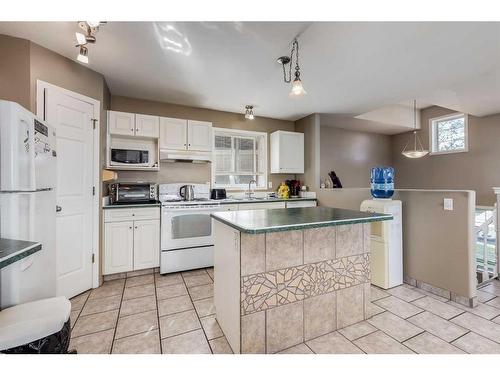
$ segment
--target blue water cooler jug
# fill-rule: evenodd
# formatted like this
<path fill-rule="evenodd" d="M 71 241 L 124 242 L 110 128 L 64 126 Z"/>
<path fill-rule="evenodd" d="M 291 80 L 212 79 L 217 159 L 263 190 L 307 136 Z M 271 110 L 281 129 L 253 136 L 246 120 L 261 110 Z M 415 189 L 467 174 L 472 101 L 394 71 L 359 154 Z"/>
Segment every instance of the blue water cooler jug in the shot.
<path fill-rule="evenodd" d="M 391 198 L 394 192 L 394 168 L 390 167 L 375 167 L 371 169 L 371 193 L 374 198 L 378 198 L 385 199 Z"/>

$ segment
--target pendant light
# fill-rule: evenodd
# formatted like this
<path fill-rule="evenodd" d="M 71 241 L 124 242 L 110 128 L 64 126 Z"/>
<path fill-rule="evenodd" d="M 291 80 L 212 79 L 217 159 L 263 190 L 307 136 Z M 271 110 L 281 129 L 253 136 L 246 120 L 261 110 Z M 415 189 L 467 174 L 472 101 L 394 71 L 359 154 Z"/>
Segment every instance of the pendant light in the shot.
<path fill-rule="evenodd" d="M 417 120 L 417 116 L 416 99 L 413 102 L 413 123 L 414 127 L 413 134 L 413 142 L 412 141 L 411 136 L 407 143 L 402 151 L 402 155 L 408 158 L 413 158 L 411 159 L 420 158 L 425 156 L 430 152 L 427 150 L 425 150 L 419 137 L 417 133 L 417 126 L 416 122 Z M 411 142 L 413 145 L 413 149 L 407 149 L 409 148 Z"/>
<path fill-rule="evenodd" d="M 299 45 L 297 39 L 294 39 L 291 52 L 290 57 L 286 56 L 282 56 L 277 59 L 277 62 L 281 64 L 283 68 L 283 74 L 284 82 L 287 83 L 292 82 L 292 86 L 289 96 L 294 97 L 304 96 L 307 92 L 303 87 L 302 82 L 300 78 L 299 53 Z M 294 54 L 295 56 L 295 70 L 293 83 L 292 80 L 292 67 L 294 60 Z M 286 67 L 289 63 L 289 71 L 287 77 L 286 71 Z"/>
<path fill-rule="evenodd" d="M 254 120 L 253 107 L 252 105 L 246 105 L 245 115 L 245 119 Z"/>

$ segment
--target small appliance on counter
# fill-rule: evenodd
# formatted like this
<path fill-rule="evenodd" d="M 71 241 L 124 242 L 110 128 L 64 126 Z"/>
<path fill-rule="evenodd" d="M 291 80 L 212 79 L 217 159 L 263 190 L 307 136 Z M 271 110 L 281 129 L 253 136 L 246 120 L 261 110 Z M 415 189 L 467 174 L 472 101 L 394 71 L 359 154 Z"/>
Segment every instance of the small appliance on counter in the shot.
<path fill-rule="evenodd" d="M 109 200 L 111 205 L 126 204 L 153 204 L 158 203 L 157 185 L 153 183 L 143 182 L 133 182 L 131 183 L 113 183 L 109 185 Z"/>
<path fill-rule="evenodd" d="M 372 196 L 376 199 L 387 199 L 391 198 L 394 193 L 394 168 L 390 167 L 381 166 L 379 167 L 375 167 L 371 169 L 371 192 Z"/>
<path fill-rule="evenodd" d="M 299 180 L 286 180 L 285 184 L 289 187 L 289 196 L 292 197 L 298 197 L 301 190 L 301 184 Z"/>
<path fill-rule="evenodd" d="M 227 199 L 227 194 L 225 189 L 212 189 L 211 192 L 210 199 L 216 200 Z"/>
<path fill-rule="evenodd" d="M 185 201 L 191 201 L 195 200 L 194 186 L 189 184 L 188 185 L 184 185 L 180 187 L 179 192 L 179 196 Z"/>

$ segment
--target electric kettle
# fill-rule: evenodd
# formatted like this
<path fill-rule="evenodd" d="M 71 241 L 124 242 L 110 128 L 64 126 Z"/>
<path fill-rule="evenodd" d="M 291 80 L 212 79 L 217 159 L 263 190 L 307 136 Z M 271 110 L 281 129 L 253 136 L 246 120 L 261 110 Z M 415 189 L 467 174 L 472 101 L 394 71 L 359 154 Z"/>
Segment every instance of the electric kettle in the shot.
<path fill-rule="evenodd" d="M 184 201 L 191 201 L 195 199 L 194 193 L 194 189 L 193 185 L 182 185 L 184 186 L 180 187 L 179 194 L 181 198 L 183 198 Z"/>

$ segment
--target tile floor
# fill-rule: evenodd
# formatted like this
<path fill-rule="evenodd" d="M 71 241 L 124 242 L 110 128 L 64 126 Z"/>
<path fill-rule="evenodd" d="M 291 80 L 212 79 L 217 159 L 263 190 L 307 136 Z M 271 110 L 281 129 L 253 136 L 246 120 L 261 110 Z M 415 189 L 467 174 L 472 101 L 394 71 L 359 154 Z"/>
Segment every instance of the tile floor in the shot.
<path fill-rule="evenodd" d="M 151 353 L 176 354 L 185 353 L 228 354 L 232 352 L 216 320 L 213 302 L 213 269 L 209 268 L 162 276 L 152 270 L 131 274 L 126 279 L 107 281 L 99 288 L 82 294 L 72 299 L 72 331 L 70 347 L 81 353 Z M 481 354 L 492 353 L 500 354 L 500 282 L 496 280 L 479 290 L 480 306 L 471 309 L 408 285 L 401 286 L 385 291 L 372 286 L 371 317 L 367 320 L 319 337 L 282 351 L 287 354 L 340 353 L 462 354 L 467 353 Z"/>

